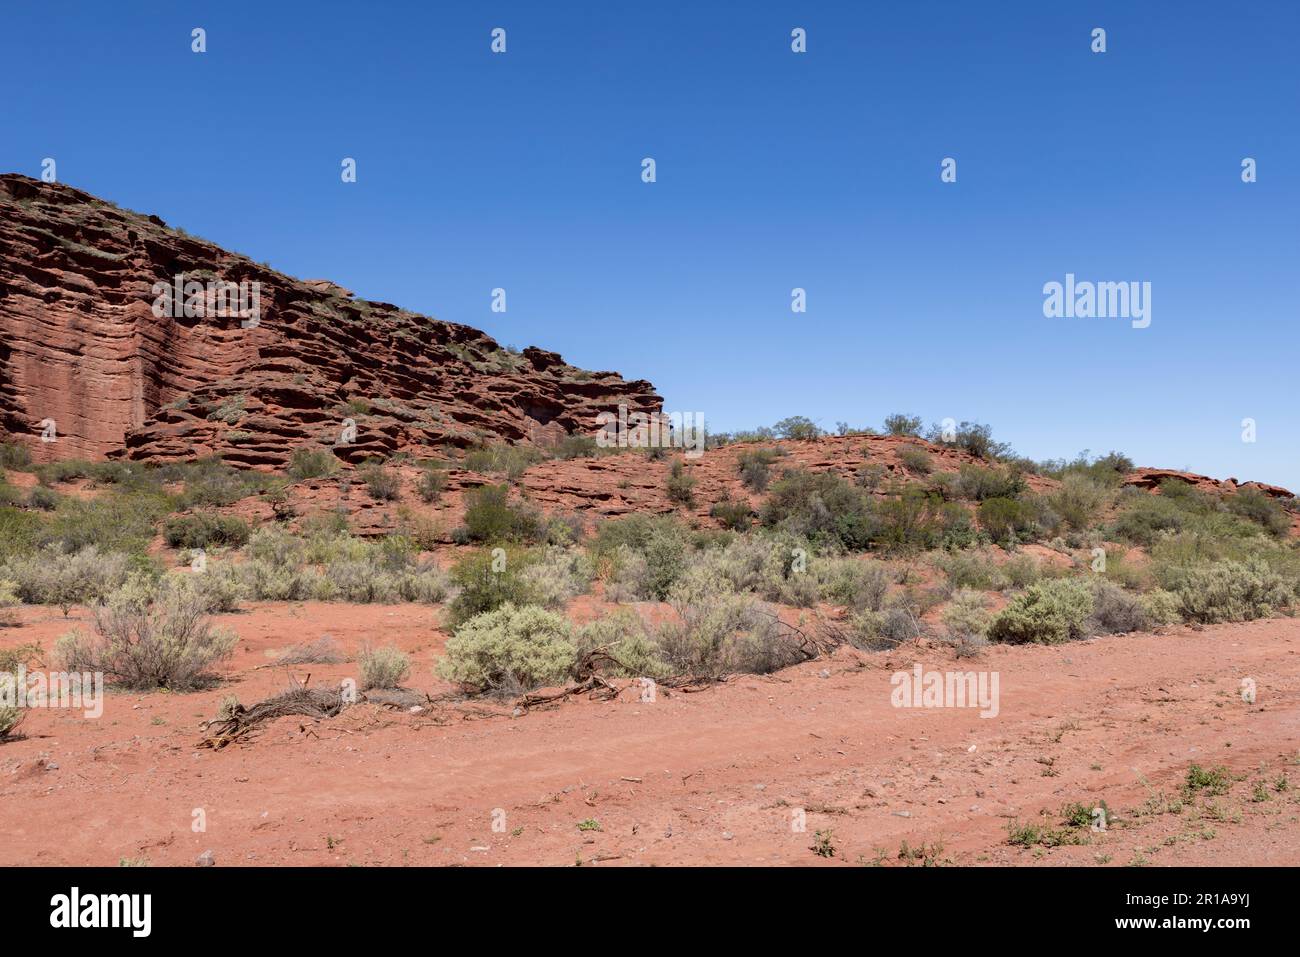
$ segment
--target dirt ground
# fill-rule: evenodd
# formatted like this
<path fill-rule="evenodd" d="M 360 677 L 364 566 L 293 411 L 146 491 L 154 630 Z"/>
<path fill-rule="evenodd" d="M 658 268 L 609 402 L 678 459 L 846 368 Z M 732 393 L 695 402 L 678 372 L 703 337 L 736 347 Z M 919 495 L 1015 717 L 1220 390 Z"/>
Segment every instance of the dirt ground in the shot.
<path fill-rule="evenodd" d="M 971 660 L 932 645 L 874 654 L 846 650 L 770 677 L 742 677 L 692 694 L 659 689 L 650 702 L 631 683 L 613 702 L 577 699 L 516 714 L 510 704 L 435 705 L 417 713 L 362 703 L 327 721 L 279 718 L 250 742 L 218 751 L 197 748 L 201 726 L 232 693 L 247 705 L 289 686 L 291 673 L 319 688 L 356 674 L 355 664 L 276 667 L 284 648 L 329 634 L 352 656 L 368 643 L 397 644 L 415 660 L 408 686 L 432 694 L 449 690 L 432 673 L 444 640 L 436 606 L 308 604 L 258 604 L 219 619 L 242 639 L 219 687 L 191 694 L 109 693 L 101 718 L 89 721 L 78 711 L 33 709 L 20 729 L 24 737 L 0 744 L 0 865 L 115 865 L 124 860 L 187 866 L 209 849 L 219 865 L 841 865 L 903 863 L 1126 865 L 1275 865 L 1300 863 L 1300 619 L 1287 619 L 1105 638 L 1056 647 L 993 647 Z M 983 718 L 975 708 L 896 708 L 891 702 L 891 674 L 923 668 L 998 673 L 998 716 Z M 1008 844 L 1009 825 L 1038 822 L 1059 829 L 1062 806 L 1105 802 L 1114 818 L 1105 832 L 1073 831 L 1080 844 L 1024 847 Z M 57 609 L 25 607 L 18 627 L 0 628 L 0 647 L 38 640 L 44 648 L 89 616 L 79 609 L 66 622 Z M 1227 794 L 1180 796 L 1192 763 L 1226 767 L 1234 778 Z M 1243 701 L 1241 679 L 1255 680 L 1256 700 Z M 580 620 L 602 612 L 594 606 L 570 615 Z"/>

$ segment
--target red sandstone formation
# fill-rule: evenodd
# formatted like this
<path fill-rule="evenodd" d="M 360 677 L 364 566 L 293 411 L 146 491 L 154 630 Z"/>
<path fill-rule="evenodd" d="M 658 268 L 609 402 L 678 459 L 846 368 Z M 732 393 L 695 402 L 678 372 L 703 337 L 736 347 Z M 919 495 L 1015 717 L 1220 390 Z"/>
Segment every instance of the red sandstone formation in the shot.
<path fill-rule="evenodd" d="M 167 226 L 160 218 L 129 212 L 70 187 L 0 174 L 0 426 L 28 443 L 36 459 L 118 457 L 159 461 L 220 455 L 233 465 L 278 468 L 301 445 L 335 446 L 349 419 L 356 426 L 356 440 L 335 449 L 347 461 L 404 451 L 422 454 L 445 445 L 464 447 L 486 439 L 547 444 L 572 431 L 592 432 L 597 414 L 624 403 L 633 411 L 657 411 L 662 403 L 649 382 L 570 367 L 557 354 L 534 348 L 509 352 L 481 331 L 365 300 L 325 280 L 297 280 Z M 180 273 L 193 282 L 259 282 L 260 310 L 255 327 L 237 314 L 156 317 L 157 282 L 171 286 Z M 39 442 L 43 420 L 54 420 L 57 442 Z M 210 292 L 202 300 L 208 312 L 219 303 Z"/>

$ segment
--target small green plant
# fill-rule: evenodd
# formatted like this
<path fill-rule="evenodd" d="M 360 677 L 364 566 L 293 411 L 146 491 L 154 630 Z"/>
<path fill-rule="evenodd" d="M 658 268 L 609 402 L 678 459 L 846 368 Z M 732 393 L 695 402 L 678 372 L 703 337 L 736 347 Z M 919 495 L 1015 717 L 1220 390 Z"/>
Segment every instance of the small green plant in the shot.
<path fill-rule="evenodd" d="M 929 475 L 933 470 L 933 460 L 927 451 L 919 445 L 905 445 L 899 449 L 897 454 L 900 462 L 908 471 L 918 475 Z"/>
<path fill-rule="evenodd" d="M 458 627 L 446 646 L 445 656 L 438 661 L 438 674 L 445 679 L 459 684 L 472 693 L 524 691 L 564 679 L 577 659 L 569 624 L 563 617 L 535 606 L 516 607 L 512 604 L 504 604 L 494 610 L 477 615 Z"/>
<path fill-rule="evenodd" d="M 1084 637 L 1084 623 L 1093 610 L 1092 591 L 1085 582 L 1074 579 L 1055 579 L 1035 583 L 1014 598 L 994 619 L 989 629 L 990 640 L 1014 643 L 1032 643 L 1053 644 Z"/>
<path fill-rule="evenodd" d="M 824 858 L 835 858 L 837 851 L 834 841 L 833 829 L 815 830 L 813 845 L 809 848 L 818 856 Z"/>
<path fill-rule="evenodd" d="M 362 690 L 379 689 L 391 689 L 399 687 L 410 671 L 410 659 L 405 653 L 393 646 L 387 646 L 378 648 L 365 648 L 358 658 L 362 680 L 361 684 Z"/>
<path fill-rule="evenodd" d="M 176 548 L 206 548 L 212 546 L 243 546 L 249 541 L 250 529 L 247 523 L 237 517 L 208 512 L 197 512 L 188 515 L 176 516 L 167 520 L 164 529 L 164 538 L 169 546 Z"/>
<path fill-rule="evenodd" d="M 1220 795 L 1225 794 L 1229 791 L 1231 784 L 1231 779 L 1225 767 L 1219 766 L 1212 769 L 1206 769 L 1198 764 L 1191 764 L 1185 777 L 1184 790 L 1189 797 L 1197 793 L 1203 793 L 1209 795 Z"/>
<path fill-rule="evenodd" d="M 681 459 L 675 459 L 670 468 L 670 474 L 667 484 L 667 491 L 669 500 L 679 505 L 692 506 L 694 501 L 694 489 L 697 483 L 697 478 L 687 474 Z"/>
<path fill-rule="evenodd" d="M 291 453 L 286 473 L 294 481 L 328 477 L 340 468 L 338 460 L 330 451 L 319 448 L 299 447 Z"/>
<path fill-rule="evenodd" d="M 603 826 L 595 819 L 589 818 L 579 822 L 576 826 L 578 830 L 583 832 L 594 831 L 601 831 Z"/>
<path fill-rule="evenodd" d="M 373 500 L 382 502 L 393 501 L 399 498 L 400 494 L 401 484 L 399 475 L 381 464 L 376 463 L 364 467 L 360 472 L 360 476 L 366 487 L 368 493 Z"/>
<path fill-rule="evenodd" d="M 439 501 L 448 484 L 448 475 L 445 470 L 435 467 L 428 467 L 422 472 L 417 484 L 417 493 L 422 501 L 426 503 L 433 503 Z"/>

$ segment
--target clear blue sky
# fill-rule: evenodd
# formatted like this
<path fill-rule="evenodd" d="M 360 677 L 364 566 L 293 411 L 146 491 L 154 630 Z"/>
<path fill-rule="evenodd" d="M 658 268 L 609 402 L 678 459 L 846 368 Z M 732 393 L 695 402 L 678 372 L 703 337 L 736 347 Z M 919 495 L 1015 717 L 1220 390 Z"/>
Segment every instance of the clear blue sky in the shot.
<path fill-rule="evenodd" d="M 892 410 L 985 422 L 1021 453 L 1041 458 L 1120 449 L 1142 463 L 1300 486 L 1300 420 L 1296 400 L 1300 257 L 1300 2 L 694 2 L 480 3 L 56 2 L 8 4 L 0 40 L 0 169 L 39 175 L 42 157 L 56 157 L 60 179 L 302 277 L 328 277 L 364 295 L 484 329 L 504 343 L 552 348 L 577 365 L 651 379 L 674 411 L 701 411 L 718 431 L 767 423 L 792 414 L 875 426 Z M 1152 326 L 1135 331 L 1125 319 L 1044 319 L 1042 285 L 1070 272 L 1082 279 L 1152 282 Z M 342 157 L 358 160 L 358 183 L 340 182 Z M 958 182 L 940 183 L 940 161 L 957 158 Z M 489 32 L 505 27 L 508 53 L 492 55 Z M 790 30 L 808 30 L 808 53 L 791 53 Z M 808 313 L 791 313 L 790 290 L 807 289 Z M 508 312 L 490 312 L 491 288 L 507 289 Z M 194 26 L 207 29 L 208 53 L 189 51 Z M 1240 161 L 1257 159 L 1258 183 L 1241 183 Z M 1090 52 L 1090 31 L 1106 28 L 1108 52 Z M 642 183 L 640 161 L 655 157 L 659 182 Z M 1241 442 L 1242 418 L 1258 420 L 1258 442 Z"/>

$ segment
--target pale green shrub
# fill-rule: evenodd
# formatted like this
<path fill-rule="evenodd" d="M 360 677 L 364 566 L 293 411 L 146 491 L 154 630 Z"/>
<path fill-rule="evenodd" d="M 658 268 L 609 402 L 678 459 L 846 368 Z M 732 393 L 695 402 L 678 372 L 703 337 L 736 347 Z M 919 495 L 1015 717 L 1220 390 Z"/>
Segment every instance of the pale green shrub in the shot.
<path fill-rule="evenodd" d="M 561 681 L 570 673 L 576 659 L 576 648 L 571 639 L 571 628 L 564 618 L 539 607 L 504 604 L 494 610 L 475 616 L 462 624 L 447 643 L 445 656 L 438 661 L 437 672 L 444 679 L 455 682 L 475 693 L 492 692 L 511 693 Z"/>
<path fill-rule="evenodd" d="M 361 674 L 361 690 L 397 688 L 410 673 L 410 658 L 403 652 L 392 645 L 378 648 L 365 648 L 358 657 Z"/>
<path fill-rule="evenodd" d="M 994 619 L 989 629 L 989 639 L 1013 643 L 1036 643 L 1053 644 L 1082 637 L 1084 633 L 1084 622 L 1094 609 L 1092 592 L 1087 583 L 1079 580 L 1062 578 L 1037 582 L 1015 597 Z"/>

